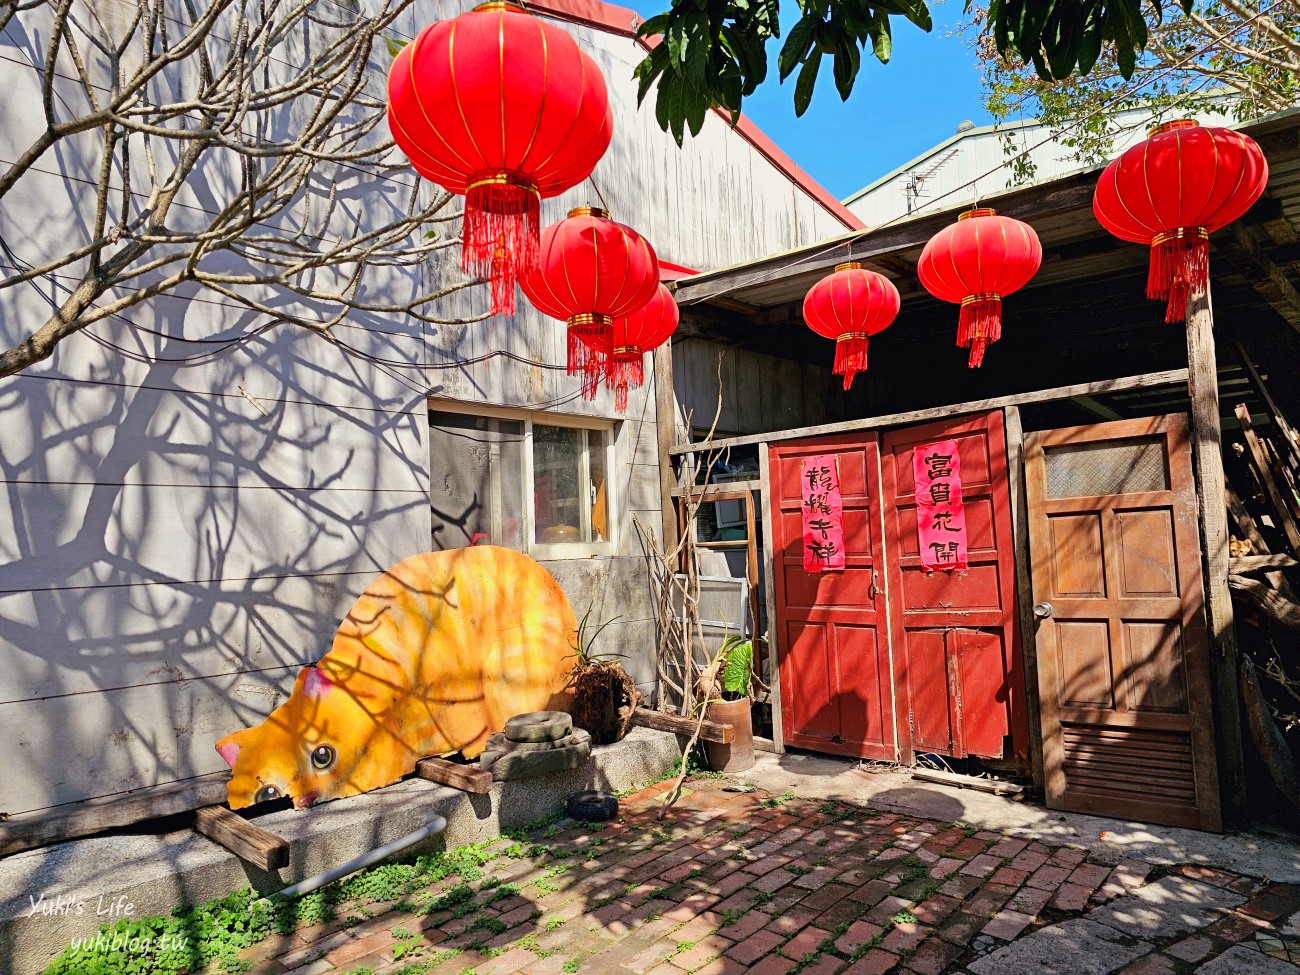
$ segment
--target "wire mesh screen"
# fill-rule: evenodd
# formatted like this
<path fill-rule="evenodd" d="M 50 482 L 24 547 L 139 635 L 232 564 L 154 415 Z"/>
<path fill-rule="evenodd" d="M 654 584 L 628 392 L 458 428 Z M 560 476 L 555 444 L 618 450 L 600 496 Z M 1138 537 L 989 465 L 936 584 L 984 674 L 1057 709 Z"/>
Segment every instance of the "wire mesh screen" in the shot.
<path fill-rule="evenodd" d="M 1047 495 L 1049 499 L 1092 497 L 1119 494 L 1169 490 L 1169 480 L 1162 437 L 1110 441 L 1045 448 Z"/>

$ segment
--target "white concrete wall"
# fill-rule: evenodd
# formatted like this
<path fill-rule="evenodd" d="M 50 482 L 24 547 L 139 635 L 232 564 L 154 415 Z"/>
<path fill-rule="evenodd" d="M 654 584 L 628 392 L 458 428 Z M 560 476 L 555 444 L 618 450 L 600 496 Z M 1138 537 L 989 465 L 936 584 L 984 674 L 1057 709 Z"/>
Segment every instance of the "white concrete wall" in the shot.
<path fill-rule="evenodd" d="M 212 743 L 227 731 L 257 722 L 284 697 L 299 666 L 319 658 L 357 593 L 386 567 L 429 546 L 428 398 L 615 418 L 608 394 L 585 404 L 562 370 L 563 327 L 525 307 L 517 317 L 443 326 L 358 314 L 336 330 L 337 343 L 285 325 L 224 351 L 195 340 L 240 336 L 258 324 L 246 311 L 206 294 L 179 293 L 151 300 L 65 341 L 53 358 L 0 383 L 0 745 L 0 811 L 15 814 L 200 775 L 223 767 Z M 631 70 L 642 54 L 629 38 L 568 26 L 603 68 L 613 93 L 617 126 L 614 144 L 594 175 L 615 216 L 645 232 L 665 260 L 701 269 L 735 262 L 841 232 L 842 225 L 716 117 L 680 151 L 636 105 Z M 653 628 L 643 566 L 629 524 L 633 510 L 656 522 L 659 508 L 653 381 L 633 396 L 616 432 L 625 525 L 616 557 L 548 562 L 578 610 L 623 620 L 603 641 L 622 643 L 640 683 L 652 680 Z M 87 238 L 86 159 L 75 152 L 52 155 L 0 212 L 3 270 L 39 263 Z M 11 159 L 41 122 L 37 74 L 45 27 L 23 14 L 0 39 L 0 159 Z M 44 317 L 69 280 L 55 275 L 0 293 L 0 340 L 10 345 Z M 189 220 L 221 205 L 225 174 L 219 165 L 206 169 L 184 195 Z M 393 273 L 383 285 L 391 294 L 459 278 L 456 250 L 418 274 Z M 353 213 L 389 205 L 402 186 L 356 183 L 343 189 Z M 485 289 L 477 287 L 451 295 L 440 308 L 447 321 L 480 316 L 488 307 Z M 589 183 L 544 208 L 544 223 L 560 218 L 569 205 L 596 201 Z M 418 6 L 404 30 L 461 7 L 429 1 Z M 464 363 L 504 349 L 526 361 L 503 357 Z"/>

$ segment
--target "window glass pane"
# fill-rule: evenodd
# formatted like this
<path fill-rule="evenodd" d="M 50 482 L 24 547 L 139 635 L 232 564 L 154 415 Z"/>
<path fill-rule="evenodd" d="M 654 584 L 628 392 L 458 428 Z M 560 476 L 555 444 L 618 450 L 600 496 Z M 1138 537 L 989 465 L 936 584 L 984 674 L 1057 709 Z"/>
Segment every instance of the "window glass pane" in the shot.
<path fill-rule="evenodd" d="M 545 544 L 580 542 L 590 540 L 590 503 L 586 486 L 580 487 L 581 468 L 584 460 L 587 430 L 553 426 L 535 423 L 533 427 L 533 487 L 536 541 Z"/>
<path fill-rule="evenodd" d="M 1170 489 L 1162 437 L 1117 440 L 1045 448 L 1047 483 L 1047 498 L 1052 499 L 1101 496 L 1139 492 L 1163 491 Z"/>
<path fill-rule="evenodd" d="M 587 430 L 588 458 L 591 500 L 591 540 L 597 542 L 610 541 L 606 459 L 606 433 L 600 430 Z"/>
<path fill-rule="evenodd" d="M 524 425 L 521 421 L 462 415 L 430 411 L 431 495 L 434 550 L 458 548 L 473 544 L 494 544 L 522 551 L 526 550 L 522 501 Z"/>

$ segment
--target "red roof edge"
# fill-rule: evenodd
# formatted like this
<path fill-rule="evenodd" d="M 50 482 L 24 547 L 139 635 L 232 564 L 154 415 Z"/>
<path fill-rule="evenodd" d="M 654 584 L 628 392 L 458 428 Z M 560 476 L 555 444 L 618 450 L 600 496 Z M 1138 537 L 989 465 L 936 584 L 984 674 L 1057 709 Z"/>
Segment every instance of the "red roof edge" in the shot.
<path fill-rule="evenodd" d="M 695 269 L 689 268 L 659 259 L 658 263 L 661 282 L 666 281 L 674 281 L 700 273 Z"/>
<path fill-rule="evenodd" d="M 850 230 L 862 230 L 867 228 L 862 221 L 799 166 L 756 125 L 743 115 L 733 129 L 797 186 L 810 196 Z M 528 8 L 562 20 L 634 38 L 642 21 L 635 11 L 599 0 L 528 0 Z M 659 39 L 636 39 L 645 49 L 651 49 Z M 715 108 L 715 113 L 730 125 L 731 116 Z"/>

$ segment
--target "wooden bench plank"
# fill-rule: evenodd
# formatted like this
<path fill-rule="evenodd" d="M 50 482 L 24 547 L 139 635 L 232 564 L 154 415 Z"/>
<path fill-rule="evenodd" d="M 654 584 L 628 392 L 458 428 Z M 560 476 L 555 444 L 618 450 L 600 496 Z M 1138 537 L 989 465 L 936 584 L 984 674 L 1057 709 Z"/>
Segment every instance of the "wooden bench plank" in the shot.
<path fill-rule="evenodd" d="M 706 721 L 701 723 L 696 719 L 660 712 L 638 707 L 633 714 L 632 725 L 689 736 L 694 734 L 698 725 L 700 729 L 700 740 L 726 744 L 732 743 L 735 739 L 734 727 L 729 724 L 723 724 Z"/>
<path fill-rule="evenodd" d="M 255 825 L 224 806 L 215 805 L 200 808 L 194 811 L 194 829 L 241 858 L 266 871 L 276 871 L 289 865 L 290 851 L 288 841 Z"/>
<path fill-rule="evenodd" d="M 488 794 L 494 782 L 492 772 L 471 766 L 459 764 L 441 758 L 433 757 L 421 760 L 417 765 L 416 771 L 419 776 L 427 780 L 477 794 Z"/>
<path fill-rule="evenodd" d="M 122 795 L 90 800 L 71 806 L 18 815 L 0 824 L 0 856 L 97 834 L 110 829 L 133 825 L 151 819 L 188 812 L 198 808 L 224 802 L 230 773 L 223 771 L 180 782 L 142 789 Z"/>

